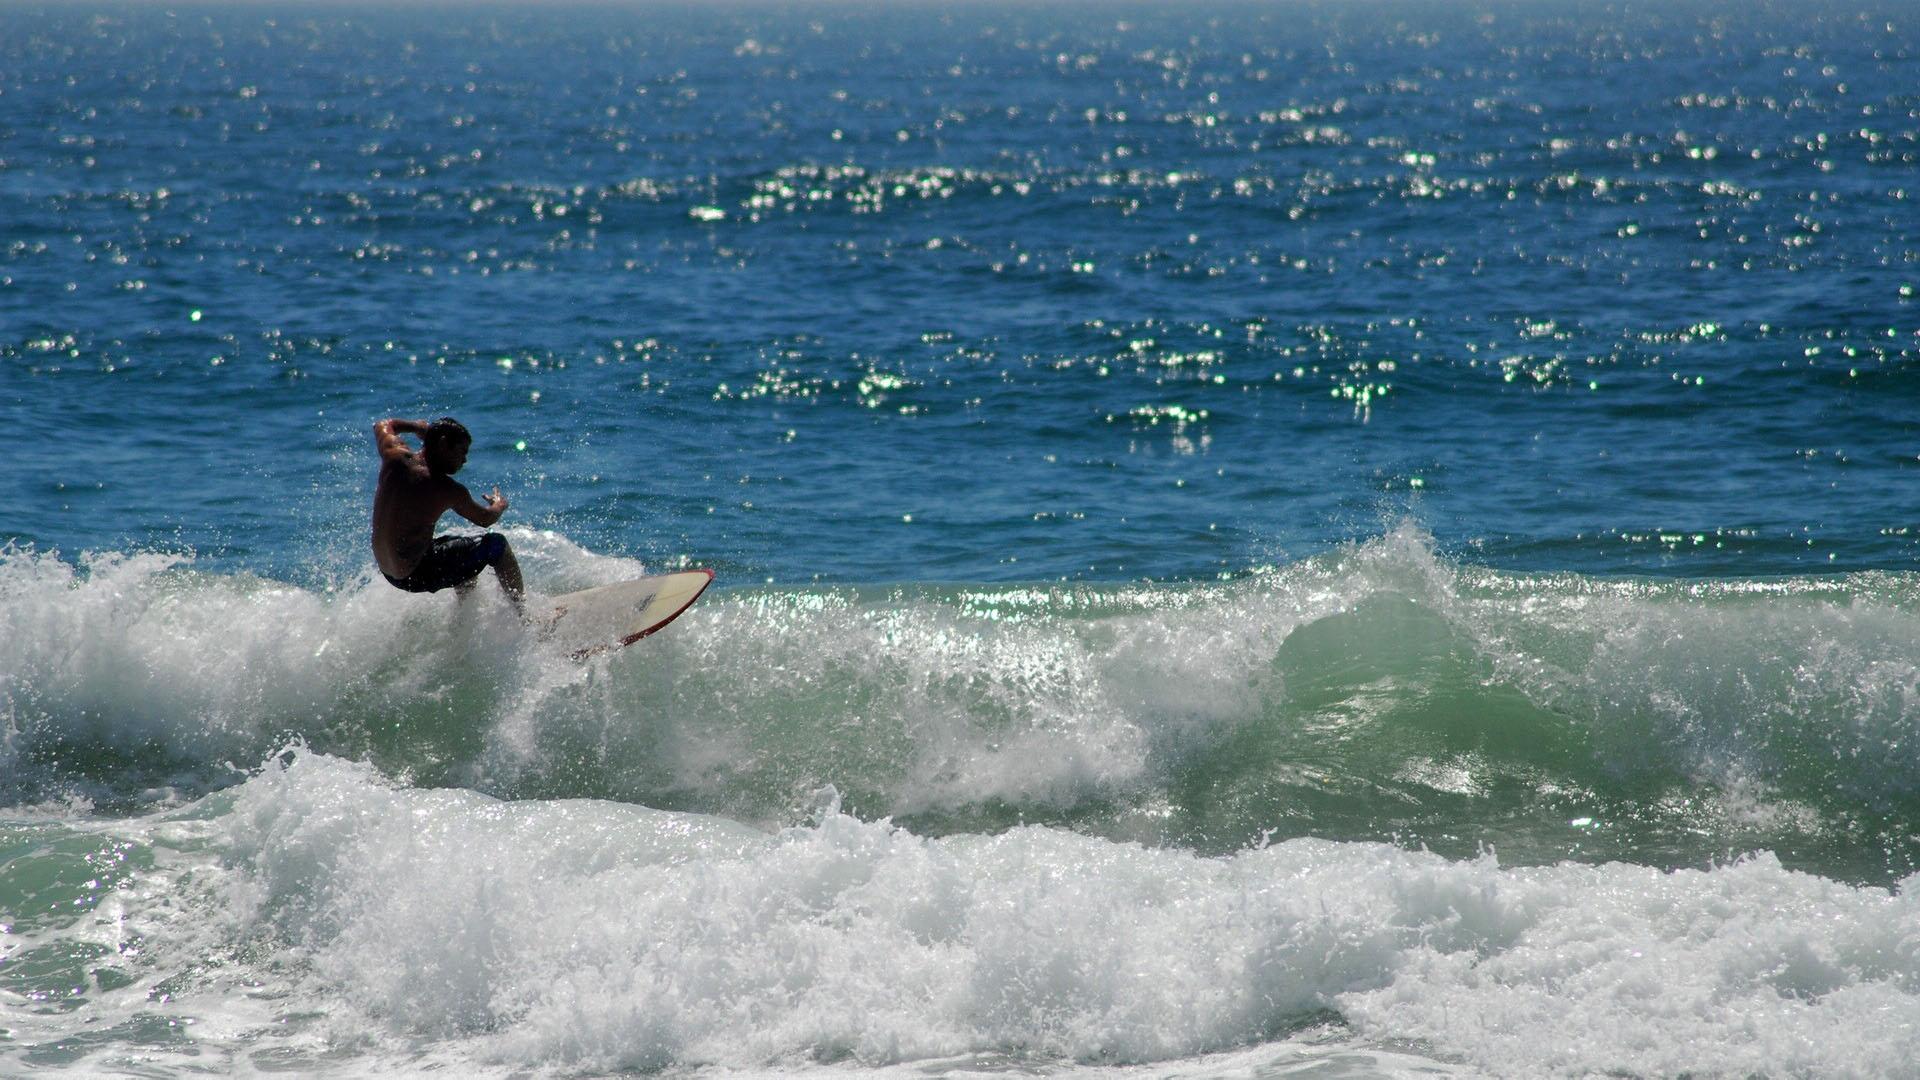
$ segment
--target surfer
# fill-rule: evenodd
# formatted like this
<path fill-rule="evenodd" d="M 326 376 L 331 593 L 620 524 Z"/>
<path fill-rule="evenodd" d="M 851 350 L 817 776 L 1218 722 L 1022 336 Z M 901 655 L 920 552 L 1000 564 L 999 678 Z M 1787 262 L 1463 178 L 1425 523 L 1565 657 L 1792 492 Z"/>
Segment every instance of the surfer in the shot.
<path fill-rule="evenodd" d="M 465 465 L 471 443 L 470 433 L 456 419 L 445 417 L 433 422 L 393 418 L 377 421 L 373 427 L 381 464 L 372 513 L 372 546 L 381 572 L 393 586 L 411 592 L 436 592 L 452 586 L 464 593 L 485 568 L 492 566 L 504 593 L 524 619 L 524 587 L 519 566 L 505 537 L 492 531 L 481 535 L 433 535 L 436 523 L 448 509 L 484 528 L 497 522 L 510 504 L 495 486 L 484 505 L 473 498 L 466 487 L 451 478 Z M 415 452 L 401 436 L 418 436 L 423 446 Z"/>

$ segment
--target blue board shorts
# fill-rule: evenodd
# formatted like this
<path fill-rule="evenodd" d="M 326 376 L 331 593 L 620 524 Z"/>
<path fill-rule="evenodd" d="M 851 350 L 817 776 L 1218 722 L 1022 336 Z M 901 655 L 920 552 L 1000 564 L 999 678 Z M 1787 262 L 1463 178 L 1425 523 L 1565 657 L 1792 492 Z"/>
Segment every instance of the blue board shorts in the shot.
<path fill-rule="evenodd" d="M 383 574 L 393 586 L 409 592 L 429 593 L 469 583 L 488 567 L 496 565 L 508 549 L 505 538 L 499 534 L 490 532 L 483 535 L 446 535 L 435 537 L 430 551 L 405 579 Z"/>

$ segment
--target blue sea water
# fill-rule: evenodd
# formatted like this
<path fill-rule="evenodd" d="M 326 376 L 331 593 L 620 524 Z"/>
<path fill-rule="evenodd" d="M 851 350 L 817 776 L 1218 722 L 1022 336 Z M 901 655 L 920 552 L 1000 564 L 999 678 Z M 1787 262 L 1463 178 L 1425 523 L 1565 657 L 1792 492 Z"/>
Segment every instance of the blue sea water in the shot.
<path fill-rule="evenodd" d="M 7 5 L 0 35 L 0 657 L 0 1072 L 597 1075 L 1914 1075 L 1920 1041 L 1920 645 L 1920 20 L 1888 3 L 1237 2 L 1183 6 L 1092 1 L 1048 4 Z M 665 634 L 581 665 L 523 633 L 495 592 L 415 597 L 379 581 L 366 544 L 376 418 L 451 414 L 477 436 L 464 480 L 513 500 L 503 526 L 540 595 L 672 567 L 712 566 L 717 586 Z"/>

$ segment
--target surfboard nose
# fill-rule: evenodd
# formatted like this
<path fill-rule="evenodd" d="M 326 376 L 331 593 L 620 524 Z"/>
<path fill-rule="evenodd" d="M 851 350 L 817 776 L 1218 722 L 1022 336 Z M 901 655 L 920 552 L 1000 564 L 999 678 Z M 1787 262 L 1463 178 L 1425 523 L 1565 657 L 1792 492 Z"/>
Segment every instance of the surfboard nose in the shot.
<path fill-rule="evenodd" d="M 547 636 L 571 647 L 570 655 L 576 659 L 606 650 L 624 647 L 661 630 L 692 605 L 712 582 L 716 572 L 705 567 L 661 575 L 652 575 L 565 594 L 554 598 L 555 609 Z"/>

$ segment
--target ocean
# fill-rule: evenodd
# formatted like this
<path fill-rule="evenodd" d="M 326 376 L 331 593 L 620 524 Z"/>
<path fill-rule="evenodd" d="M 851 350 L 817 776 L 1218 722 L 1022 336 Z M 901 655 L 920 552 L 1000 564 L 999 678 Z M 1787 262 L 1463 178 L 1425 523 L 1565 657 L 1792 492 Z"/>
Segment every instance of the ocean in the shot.
<path fill-rule="evenodd" d="M 1920 22 L 1907 4 L 1355 0 L 879 4 L 7 4 L 0 18 L 0 914 L 0 1075 L 919 1077 L 1920 1076 Z M 538 598 L 652 571 L 709 566 L 716 586 L 664 633 L 581 663 L 523 629 L 490 581 L 465 597 L 400 593 L 376 575 L 368 544 L 376 419 L 445 415 L 475 432 L 464 481 L 512 499 L 502 524 Z"/>

